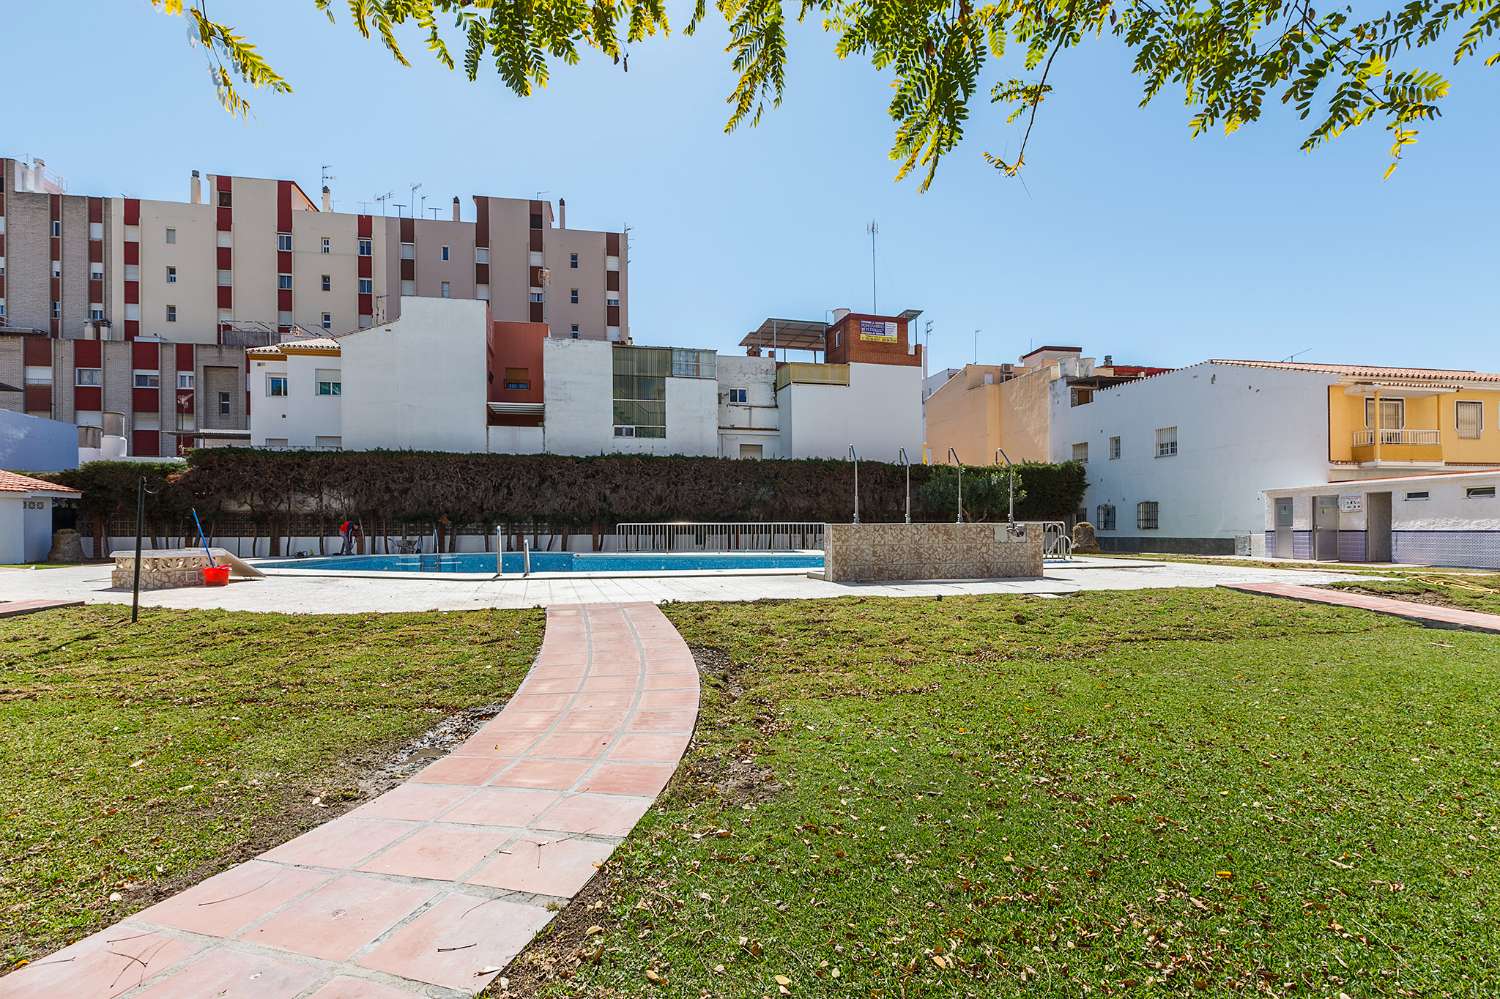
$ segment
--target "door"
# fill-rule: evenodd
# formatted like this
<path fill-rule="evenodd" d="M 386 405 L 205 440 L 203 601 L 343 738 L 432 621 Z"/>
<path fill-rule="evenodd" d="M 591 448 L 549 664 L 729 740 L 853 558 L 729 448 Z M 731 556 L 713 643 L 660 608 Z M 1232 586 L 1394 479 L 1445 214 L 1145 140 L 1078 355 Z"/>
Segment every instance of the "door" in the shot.
<path fill-rule="evenodd" d="M 1364 498 L 1367 524 L 1366 561 L 1383 563 L 1392 561 L 1392 492 L 1367 493 Z"/>
<path fill-rule="evenodd" d="M 1313 515 L 1313 557 L 1318 560 L 1336 561 L 1338 557 L 1339 510 L 1339 499 L 1337 495 L 1315 497 Z"/>
<path fill-rule="evenodd" d="M 1290 496 L 1275 499 L 1274 518 L 1274 549 L 1272 553 L 1277 558 L 1291 558 L 1293 554 L 1292 528 L 1293 524 L 1293 501 Z"/>

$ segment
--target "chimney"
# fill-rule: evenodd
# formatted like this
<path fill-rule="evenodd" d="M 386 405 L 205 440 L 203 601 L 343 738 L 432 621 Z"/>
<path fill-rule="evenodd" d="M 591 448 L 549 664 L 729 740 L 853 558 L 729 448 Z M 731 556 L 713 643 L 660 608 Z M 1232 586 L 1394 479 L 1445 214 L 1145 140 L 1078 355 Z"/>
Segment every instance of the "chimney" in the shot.
<path fill-rule="evenodd" d="M 332 212 L 331 188 L 327 185 L 323 185 L 321 192 L 321 197 L 322 211 L 327 212 Z"/>
<path fill-rule="evenodd" d="M 454 196 L 452 202 L 451 217 L 453 221 L 460 221 L 461 217 L 460 200 L 458 196 Z"/>
<path fill-rule="evenodd" d="M 559 215 L 558 220 L 558 229 L 566 229 L 566 204 L 565 199 L 559 197 L 558 206 Z"/>
<path fill-rule="evenodd" d="M 1102 366 L 1105 367 L 1113 367 L 1113 360 L 1112 355 L 1106 354 L 1103 359 Z"/>
<path fill-rule="evenodd" d="M 195 169 L 191 171 L 190 192 L 190 203 L 195 205 L 201 203 L 201 176 L 199 170 Z"/>
<path fill-rule="evenodd" d="M 847 308 L 839 308 L 832 311 L 833 323 L 836 324 L 850 314 L 851 310 Z"/>

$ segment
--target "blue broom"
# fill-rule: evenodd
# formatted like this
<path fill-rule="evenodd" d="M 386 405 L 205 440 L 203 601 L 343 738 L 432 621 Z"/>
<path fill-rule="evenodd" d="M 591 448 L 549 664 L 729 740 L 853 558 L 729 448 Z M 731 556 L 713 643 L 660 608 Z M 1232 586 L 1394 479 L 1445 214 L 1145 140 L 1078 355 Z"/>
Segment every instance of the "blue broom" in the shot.
<path fill-rule="evenodd" d="M 206 538 L 196 508 L 192 508 L 192 514 L 200 539 L 200 543 L 204 549 L 206 556 L 208 557 L 210 566 L 217 566 L 214 558 L 206 542 Z"/>

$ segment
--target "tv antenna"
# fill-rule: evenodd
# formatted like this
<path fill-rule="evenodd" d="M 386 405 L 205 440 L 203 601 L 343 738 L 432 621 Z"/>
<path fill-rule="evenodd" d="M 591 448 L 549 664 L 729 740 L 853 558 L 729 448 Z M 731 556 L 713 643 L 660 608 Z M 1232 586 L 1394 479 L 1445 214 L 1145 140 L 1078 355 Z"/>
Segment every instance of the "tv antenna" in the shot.
<path fill-rule="evenodd" d="M 410 184 L 410 198 L 409 205 L 413 210 L 414 218 L 417 214 L 418 205 L 417 198 L 417 193 L 423 185 L 419 182 Z"/>
<path fill-rule="evenodd" d="M 389 191 L 384 194 L 375 196 L 374 195 L 373 200 L 381 205 L 382 215 L 385 216 L 387 212 L 387 203 L 394 195 L 394 191 Z"/>
<path fill-rule="evenodd" d="M 1314 348 L 1306 348 L 1289 355 L 1282 359 L 1282 363 L 1290 362 L 1294 361 L 1296 357 L 1311 351 Z"/>
<path fill-rule="evenodd" d="M 876 277 L 876 240 L 878 233 L 878 226 L 876 221 L 872 219 L 865 228 L 870 237 L 871 245 L 872 289 L 872 313 L 878 314 L 878 303 Z"/>

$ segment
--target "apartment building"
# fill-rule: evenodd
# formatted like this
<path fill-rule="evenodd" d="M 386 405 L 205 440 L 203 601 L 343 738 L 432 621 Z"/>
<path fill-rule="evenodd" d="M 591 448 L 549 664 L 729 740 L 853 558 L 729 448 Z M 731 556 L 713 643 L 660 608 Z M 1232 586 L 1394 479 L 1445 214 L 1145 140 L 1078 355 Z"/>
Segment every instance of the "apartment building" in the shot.
<path fill-rule="evenodd" d="M 41 164 L 0 157 L 0 407 L 76 423 L 88 444 L 99 435 L 123 438 L 126 453 L 143 456 L 174 454 L 187 447 L 249 440 L 248 417 L 256 392 L 247 380 L 246 348 L 370 328 L 399 318 L 402 296 L 483 301 L 498 322 L 545 323 L 566 337 L 629 342 L 626 234 L 567 229 L 565 204 L 537 200 L 474 196 L 468 216 L 455 196 L 442 219 L 335 212 L 327 188 L 316 204 L 295 181 L 192 172 L 186 202 L 73 195 Z"/>
<path fill-rule="evenodd" d="M 903 448 L 914 462 L 921 452 L 921 351 L 906 346 L 905 319 L 840 313 L 823 328 L 817 349 L 833 359 L 815 363 L 778 362 L 752 343 L 747 357 L 722 357 L 714 350 L 630 344 L 557 335 L 544 323 L 496 321 L 482 303 L 409 298 L 402 302 L 399 320 L 332 338 L 310 338 L 250 349 L 252 391 L 259 394 L 251 409 L 251 440 L 255 446 L 346 449 L 405 448 L 471 452 L 588 454 L 617 453 L 701 455 L 750 458 L 847 456 L 850 445 L 864 458 L 894 461 Z"/>
<path fill-rule="evenodd" d="M 1013 364 L 971 364 L 952 371 L 928 395 L 925 406 L 927 445 L 933 461 L 946 461 L 950 447 L 963 464 L 990 464 L 1001 449 L 1013 461 L 1051 461 L 1050 400 L 1053 383 L 1064 383 L 1071 401 L 1083 398 L 1096 389 L 1164 372 L 1165 368 L 1115 364 L 1108 354 L 1100 364 L 1083 355 L 1080 346 L 1048 346 L 1032 349 Z"/>
<path fill-rule="evenodd" d="M 1089 469 L 1084 515 L 1094 523 L 1102 547 L 1124 551 L 1264 552 L 1266 490 L 1408 475 L 1483 470 L 1500 466 L 1500 375 L 1475 371 L 1247 360 L 1211 360 L 1147 378 L 1080 391 L 1065 380 L 1054 383 L 1050 397 L 1051 459 L 1082 458 Z"/>

